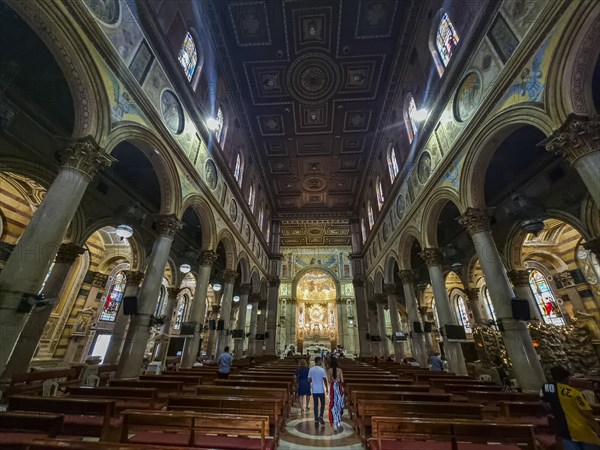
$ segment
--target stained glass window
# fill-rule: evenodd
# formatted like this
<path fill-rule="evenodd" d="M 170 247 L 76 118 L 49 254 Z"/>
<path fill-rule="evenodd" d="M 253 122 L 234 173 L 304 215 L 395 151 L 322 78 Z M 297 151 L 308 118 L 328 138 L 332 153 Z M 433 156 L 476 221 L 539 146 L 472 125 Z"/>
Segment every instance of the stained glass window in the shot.
<path fill-rule="evenodd" d="M 126 287 L 126 277 L 124 272 L 119 272 L 114 278 L 113 282 L 108 291 L 108 294 L 105 299 L 100 317 L 100 321 L 115 321 Z"/>
<path fill-rule="evenodd" d="M 266 236 L 266 240 L 268 244 L 270 237 L 270 222 L 267 223 Z"/>
<path fill-rule="evenodd" d="M 484 286 L 482 290 L 483 297 L 485 304 L 488 317 L 492 320 L 496 321 L 496 316 L 492 301 L 487 286 Z"/>
<path fill-rule="evenodd" d="M 215 135 L 215 139 L 216 138 L 218 143 L 221 143 L 222 138 L 223 134 L 224 120 L 224 116 L 222 108 L 219 106 L 218 108 L 216 117 L 217 125 L 214 131 Z"/>
<path fill-rule="evenodd" d="M 238 153 L 236 158 L 236 162 L 234 172 L 234 177 L 237 182 L 237 183 L 241 185 L 242 175 L 242 162 L 241 155 L 242 154 Z"/>
<path fill-rule="evenodd" d="M 369 201 L 367 206 L 367 210 L 369 226 L 369 227 L 371 230 L 374 225 L 374 217 L 372 205 L 370 201 Z"/>
<path fill-rule="evenodd" d="M 258 217 L 258 225 L 261 230 L 262 230 L 264 221 L 264 208 L 261 206 Z"/>
<path fill-rule="evenodd" d="M 251 184 L 249 190 L 248 200 L 248 204 L 250 208 L 250 210 L 254 210 L 255 192 L 254 184 Z"/>
<path fill-rule="evenodd" d="M 456 309 L 458 317 L 459 323 L 464 326 L 466 333 L 472 333 L 472 330 L 468 313 L 465 302 L 462 296 L 458 296 L 456 299 Z"/>
<path fill-rule="evenodd" d="M 406 103 L 405 110 L 405 124 L 407 129 L 407 133 L 409 137 L 409 141 L 412 142 L 418 130 L 418 125 L 415 116 L 417 109 L 415 101 L 413 96 L 409 93 Z"/>
<path fill-rule="evenodd" d="M 529 275 L 529 283 L 535 297 L 536 301 L 544 322 L 548 324 L 559 325 L 559 326 L 566 325 L 562 315 L 551 288 L 548 283 L 545 276 L 539 270 L 532 270 Z"/>
<path fill-rule="evenodd" d="M 48 281 L 55 264 L 54 260 L 51 264 L 49 269 L 38 292 L 38 295 L 42 293 Z"/>
<path fill-rule="evenodd" d="M 175 330 L 179 330 L 183 321 L 184 321 L 187 310 L 189 299 L 187 295 L 188 294 L 184 294 L 179 301 L 177 306 L 176 315 L 173 327 Z"/>
<path fill-rule="evenodd" d="M 197 66 L 198 57 L 197 52 L 197 48 L 194 40 L 190 33 L 188 32 L 181 47 L 178 59 L 184 71 L 188 81 L 191 81 Z"/>
<path fill-rule="evenodd" d="M 388 167 L 390 175 L 391 182 L 393 183 L 395 179 L 399 172 L 399 168 L 396 156 L 395 147 L 392 145 L 389 150 L 388 155 Z"/>
<path fill-rule="evenodd" d="M 378 209 L 381 210 L 383 206 L 385 200 L 382 185 L 381 179 L 377 177 L 376 184 L 376 194 L 378 206 Z"/>
<path fill-rule="evenodd" d="M 361 221 L 361 228 L 362 240 L 363 244 L 366 242 L 367 236 L 366 228 L 364 218 L 362 218 Z"/>
<path fill-rule="evenodd" d="M 442 62 L 444 66 L 447 66 L 454 52 L 459 41 L 459 37 L 452 23 L 449 18 L 447 13 L 445 13 L 439 23 L 436 36 L 436 46 Z"/>

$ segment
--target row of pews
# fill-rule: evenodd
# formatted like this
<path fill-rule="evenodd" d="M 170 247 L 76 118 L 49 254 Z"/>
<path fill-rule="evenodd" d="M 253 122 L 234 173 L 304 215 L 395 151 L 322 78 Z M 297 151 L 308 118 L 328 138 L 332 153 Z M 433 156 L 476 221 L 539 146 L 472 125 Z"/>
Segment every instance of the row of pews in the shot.
<path fill-rule="evenodd" d="M 295 396 L 294 372 L 297 366 L 295 361 L 273 360 L 258 365 L 238 368 L 226 379 L 218 379 L 215 366 L 170 370 L 158 375 L 143 375 L 136 379 L 112 379 L 104 386 L 85 386 L 69 383 L 62 386 L 63 396 L 45 397 L 38 391 L 12 393 L 7 399 L 6 412 L 0 413 L 0 448 L 25 450 L 80 449 L 141 449 L 172 450 L 176 448 L 250 450 L 276 449 Z"/>
<path fill-rule="evenodd" d="M 551 420 L 537 393 L 507 392 L 492 381 L 475 380 L 469 377 L 394 364 L 381 364 L 376 367 L 363 362 L 341 360 L 340 366 L 344 372 L 346 403 L 353 425 L 363 444 L 371 450 L 485 450 L 556 449 Z"/>

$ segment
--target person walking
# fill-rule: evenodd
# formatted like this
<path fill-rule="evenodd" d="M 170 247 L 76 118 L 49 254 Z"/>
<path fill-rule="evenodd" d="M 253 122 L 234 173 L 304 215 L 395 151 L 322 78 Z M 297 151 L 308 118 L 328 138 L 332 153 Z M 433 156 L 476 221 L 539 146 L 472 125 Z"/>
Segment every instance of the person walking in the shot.
<path fill-rule="evenodd" d="M 331 361 L 331 367 L 328 372 L 330 394 L 329 417 L 330 424 L 334 427 L 334 432 L 342 431 L 341 420 L 343 413 L 345 401 L 343 383 L 344 385 L 343 372 L 338 366 L 337 358 L 333 357 Z"/>
<path fill-rule="evenodd" d="M 592 415 L 590 406 L 581 392 L 569 385 L 570 374 L 563 366 L 557 366 L 550 369 L 550 373 L 554 383 L 545 383 L 541 388 L 540 395 L 541 399 L 550 406 L 555 418 L 555 427 L 557 436 L 562 440 L 562 450 L 600 450 L 600 426 Z"/>
<path fill-rule="evenodd" d="M 308 378 L 311 385 L 314 407 L 315 426 L 325 423 L 323 418 L 325 402 L 325 391 L 327 388 L 327 375 L 325 371 L 321 366 L 322 361 L 321 357 L 315 357 L 315 366 L 309 369 Z M 320 408 L 319 404 L 320 401 Z"/>
<path fill-rule="evenodd" d="M 302 414 L 303 412 L 308 411 L 311 391 L 310 389 L 309 376 L 309 369 L 306 360 L 302 357 L 299 362 L 299 367 L 296 369 L 295 374 L 297 386 L 297 391 Z"/>
<path fill-rule="evenodd" d="M 229 379 L 229 374 L 231 370 L 231 366 L 233 361 L 233 356 L 229 352 L 229 348 L 230 347 L 226 346 L 223 353 L 219 356 L 218 361 L 218 379 Z"/>
<path fill-rule="evenodd" d="M 434 371 L 442 372 L 443 370 L 443 363 L 439 353 L 435 353 L 435 354 L 431 356 L 429 360 L 429 364 L 431 365 L 431 370 Z"/>

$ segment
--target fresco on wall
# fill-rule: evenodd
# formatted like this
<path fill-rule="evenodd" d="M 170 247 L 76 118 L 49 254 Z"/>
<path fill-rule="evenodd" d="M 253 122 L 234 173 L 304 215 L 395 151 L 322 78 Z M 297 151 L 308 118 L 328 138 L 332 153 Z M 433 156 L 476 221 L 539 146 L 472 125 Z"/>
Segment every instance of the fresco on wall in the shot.
<path fill-rule="evenodd" d="M 519 45 L 519 41 L 502 16 L 498 14 L 488 34 L 488 37 L 494 48 L 504 63 L 506 63 Z"/>
<path fill-rule="evenodd" d="M 507 21 L 518 36 L 522 39 L 538 17 L 548 3 L 548 0 L 506 0 L 502 2 L 501 9 Z"/>
<path fill-rule="evenodd" d="M 129 93 L 110 71 L 106 68 L 102 75 L 107 90 L 110 103 L 111 113 L 111 119 L 113 126 L 121 122 L 133 122 L 147 126 L 148 123 L 145 117 Z"/>

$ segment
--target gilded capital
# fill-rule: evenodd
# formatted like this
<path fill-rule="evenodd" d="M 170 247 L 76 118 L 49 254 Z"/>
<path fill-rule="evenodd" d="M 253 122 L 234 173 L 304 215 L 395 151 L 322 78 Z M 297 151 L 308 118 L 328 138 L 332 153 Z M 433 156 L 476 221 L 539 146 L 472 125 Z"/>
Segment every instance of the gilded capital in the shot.
<path fill-rule="evenodd" d="M 61 244 L 55 258 L 55 264 L 73 264 L 78 257 L 84 253 L 85 253 L 86 249 L 78 245 L 71 243 L 67 243 L 65 244 Z"/>
<path fill-rule="evenodd" d="M 171 237 L 175 237 L 176 233 L 183 227 L 183 223 L 177 219 L 177 217 L 173 214 L 169 215 L 161 215 L 157 216 L 155 220 L 156 228 L 160 235 Z"/>
<path fill-rule="evenodd" d="M 397 289 L 396 285 L 392 283 L 393 284 L 385 284 L 384 287 L 384 292 L 388 295 L 393 295 L 397 294 Z"/>
<path fill-rule="evenodd" d="M 211 306 L 212 311 L 214 314 L 218 314 L 221 308 L 221 306 L 216 304 Z"/>
<path fill-rule="evenodd" d="M 583 244 L 583 247 L 588 250 L 595 254 L 598 259 L 600 259 L 600 238 L 595 238 L 597 239 L 590 240 Z"/>
<path fill-rule="evenodd" d="M 398 274 L 403 283 L 412 283 L 414 282 L 416 278 L 415 273 L 411 270 L 402 270 L 398 272 Z"/>
<path fill-rule="evenodd" d="M 420 254 L 421 258 L 425 261 L 427 265 L 432 266 L 437 266 L 442 264 L 442 254 L 439 248 L 425 248 Z"/>
<path fill-rule="evenodd" d="M 239 276 L 238 275 L 237 271 L 231 270 L 225 270 L 223 276 L 224 282 L 233 284 L 237 278 Z"/>
<path fill-rule="evenodd" d="M 108 280 L 108 275 L 98 272 L 96 272 L 92 280 L 92 286 L 97 288 L 101 288 L 105 287 Z"/>
<path fill-rule="evenodd" d="M 170 287 L 168 288 L 167 289 L 167 293 L 169 298 L 174 298 L 178 295 L 179 291 L 179 289 L 175 287 Z"/>
<path fill-rule="evenodd" d="M 589 154 L 600 150 L 600 119 L 597 117 L 590 117 L 571 114 L 567 119 L 564 124 L 549 137 L 540 144 L 544 146 L 547 151 L 563 156 L 572 165 L 576 163 L 579 159 Z"/>
<path fill-rule="evenodd" d="M 216 260 L 218 256 L 216 252 L 214 251 L 210 250 L 208 251 L 203 251 L 201 254 L 202 265 L 204 266 L 208 266 L 213 264 Z"/>
<path fill-rule="evenodd" d="M 78 171 L 84 175 L 90 180 L 96 176 L 98 172 L 111 165 L 117 160 L 99 147 L 90 136 L 69 144 L 59 155 L 61 160 L 62 166 L 66 168 L 70 168 Z"/>
<path fill-rule="evenodd" d="M 479 297 L 479 289 L 475 288 L 469 288 L 465 290 L 465 293 L 467 297 L 470 302 L 474 302 L 478 301 Z"/>
<path fill-rule="evenodd" d="M 239 292 L 240 290 L 240 295 L 249 295 L 249 294 L 251 290 L 251 285 L 249 284 L 242 284 L 240 287 Z"/>
<path fill-rule="evenodd" d="M 490 230 L 489 216 L 486 210 L 484 210 L 473 208 L 468 208 L 464 214 L 460 216 L 457 220 L 459 224 L 463 226 L 469 233 L 471 235 L 481 232 Z"/>
<path fill-rule="evenodd" d="M 281 282 L 279 277 L 275 275 L 271 275 L 273 276 L 269 276 L 268 280 L 269 286 L 270 287 L 279 287 Z"/>
<path fill-rule="evenodd" d="M 526 270 L 512 270 L 506 273 L 509 279 L 515 287 L 520 287 L 529 286 L 529 272 Z"/>
<path fill-rule="evenodd" d="M 130 286 L 139 286 L 139 285 L 142 281 L 144 277 L 144 273 L 139 271 L 127 271 L 125 272 L 127 284 Z"/>

